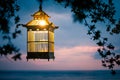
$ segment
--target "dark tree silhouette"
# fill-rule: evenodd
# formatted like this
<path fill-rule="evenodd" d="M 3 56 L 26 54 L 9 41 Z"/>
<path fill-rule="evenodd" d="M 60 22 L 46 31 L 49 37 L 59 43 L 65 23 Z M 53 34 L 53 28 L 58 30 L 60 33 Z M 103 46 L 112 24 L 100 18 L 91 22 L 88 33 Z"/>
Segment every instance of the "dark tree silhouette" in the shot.
<path fill-rule="evenodd" d="M 8 55 L 12 55 L 14 52 L 15 54 L 13 55 L 16 55 L 20 54 L 19 51 L 20 50 L 16 47 L 15 46 L 12 41 L 13 38 L 14 40 L 17 36 L 17 35 L 21 33 L 21 32 L 16 26 L 14 31 L 14 32 L 9 31 L 12 29 L 14 29 L 11 25 L 10 27 L 10 23 L 12 22 L 12 18 L 15 25 L 16 24 L 18 23 L 20 19 L 18 15 L 17 16 L 17 12 L 18 12 L 20 8 L 17 3 L 17 0 L 0 0 L 0 35 L 2 40 L 6 41 L 6 43 L 4 43 L 0 42 L 0 53 L 2 57 L 3 55 L 7 57 Z M 17 60 L 17 56 L 16 59 L 14 60 Z"/>
<path fill-rule="evenodd" d="M 120 55 L 116 54 L 114 50 L 115 48 L 114 44 L 108 43 L 108 38 L 103 36 L 102 35 L 101 31 L 98 28 L 100 27 L 96 24 L 100 22 L 105 24 L 105 26 L 106 32 L 107 32 L 111 35 L 115 34 L 119 34 L 120 32 L 120 20 L 115 19 L 114 17 L 116 12 L 114 2 L 113 4 L 113 0 L 54 0 L 61 4 L 66 8 L 66 7 L 70 7 L 71 9 L 72 14 L 73 12 L 73 18 L 75 22 L 77 21 L 84 24 L 84 25 L 88 27 L 88 31 L 87 35 L 90 35 L 92 40 L 95 41 L 98 46 L 100 46 L 100 47 L 97 52 L 99 53 L 102 59 L 101 62 L 102 62 L 102 66 L 106 67 L 110 69 L 112 74 L 115 74 L 116 73 L 114 69 L 114 68 L 117 64 L 119 67 L 120 63 Z"/>
<path fill-rule="evenodd" d="M 102 36 L 101 32 L 98 28 L 97 23 L 99 23 L 100 22 L 105 24 L 106 33 L 107 32 L 111 34 L 109 35 L 118 34 L 120 33 L 120 20 L 115 19 L 114 17 L 116 12 L 115 7 L 113 1 L 114 0 L 54 0 L 61 4 L 66 8 L 66 7 L 70 7 L 73 14 L 73 18 L 75 22 L 77 21 L 84 24 L 84 25 L 88 27 L 88 31 L 87 35 L 90 35 L 92 40 L 95 41 L 98 46 L 100 46 L 99 50 L 98 48 L 98 53 L 99 53 L 102 59 L 101 61 L 103 66 L 109 68 L 112 72 L 112 74 L 115 74 L 114 67 L 116 65 L 120 65 L 120 55 L 117 55 L 114 50 L 115 48 L 114 44 L 108 43 L 108 38 L 103 36 Z M 10 25 L 10 21 L 13 20 L 14 20 L 14 24 L 18 24 L 20 19 L 16 12 L 18 12 L 20 8 L 17 3 L 17 0 L 0 0 L 0 34 L 2 39 L 7 41 L 3 44 L 0 43 L 0 54 L 5 56 L 10 55 L 14 53 L 16 54 L 11 58 L 14 59 L 16 61 L 17 59 L 21 59 L 20 55 L 19 50 L 12 42 L 12 40 L 16 38 L 19 33 L 20 35 L 21 31 L 21 29 L 20 31 L 16 25 L 14 32 L 10 32 L 10 30 L 12 27 Z M 40 2 L 43 0 L 36 0 Z"/>

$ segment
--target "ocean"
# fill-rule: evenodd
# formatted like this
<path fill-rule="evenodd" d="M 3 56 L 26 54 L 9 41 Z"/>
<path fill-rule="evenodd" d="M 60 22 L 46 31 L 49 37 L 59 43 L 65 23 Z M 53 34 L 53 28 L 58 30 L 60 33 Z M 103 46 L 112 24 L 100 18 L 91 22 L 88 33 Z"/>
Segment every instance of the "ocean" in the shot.
<path fill-rule="evenodd" d="M 110 71 L 97 70 L 93 71 L 92 70 L 90 71 L 85 70 L 87 71 L 49 71 L 45 70 L 47 71 L 0 71 L 0 80 L 120 80 L 120 70 L 116 72 L 118 73 L 116 75 L 112 75 L 110 72 Z"/>

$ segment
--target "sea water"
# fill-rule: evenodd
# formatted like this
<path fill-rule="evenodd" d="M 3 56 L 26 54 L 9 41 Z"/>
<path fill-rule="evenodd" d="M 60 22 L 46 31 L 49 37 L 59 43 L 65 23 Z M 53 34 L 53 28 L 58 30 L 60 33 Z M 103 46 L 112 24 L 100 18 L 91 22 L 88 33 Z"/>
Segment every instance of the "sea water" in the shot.
<path fill-rule="evenodd" d="M 120 80 L 120 70 L 119 72 L 118 70 L 116 75 L 112 75 L 110 72 L 110 71 L 97 70 L 95 71 L 0 71 L 0 80 Z"/>

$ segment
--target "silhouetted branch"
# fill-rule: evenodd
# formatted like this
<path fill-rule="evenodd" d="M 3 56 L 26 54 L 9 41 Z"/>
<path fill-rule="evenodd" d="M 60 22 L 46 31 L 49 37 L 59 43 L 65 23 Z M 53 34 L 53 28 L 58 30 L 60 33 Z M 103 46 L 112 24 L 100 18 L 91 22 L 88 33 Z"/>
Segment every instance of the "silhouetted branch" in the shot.
<path fill-rule="evenodd" d="M 21 33 L 21 29 L 20 31 L 16 26 L 15 28 L 14 32 L 12 32 L 10 31 L 12 27 L 11 25 L 10 27 L 10 22 L 12 19 L 10 18 L 13 18 L 14 21 L 13 21 L 15 25 L 16 25 L 18 24 L 20 20 L 19 15 L 17 15 L 17 11 L 18 12 L 20 8 L 18 4 L 17 5 L 17 0 L 0 0 L 0 34 L 3 40 L 7 42 L 3 44 L 0 44 L 0 53 L 2 57 L 2 55 L 7 56 L 9 53 L 10 55 L 14 53 L 15 54 L 19 53 L 19 49 L 16 47 L 14 43 L 12 43 L 12 39 L 14 39 L 18 36 L 17 35 Z"/>
<path fill-rule="evenodd" d="M 104 23 L 107 33 L 108 31 L 111 34 L 119 34 L 120 32 L 120 20 L 118 20 L 114 18 L 116 11 L 114 5 L 113 0 L 54 0 L 57 1 L 59 3 L 64 3 L 65 8 L 70 6 L 71 10 L 72 14 L 73 12 L 73 17 L 74 21 L 77 21 L 81 23 L 85 23 L 83 24 L 88 27 L 88 33 L 87 33 L 90 37 L 91 35 L 91 39 L 96 42 L 97 45 L 101 47 L 98 49 L 98 53 L 99 53 L 102 59 L 102 65 L 105 67 L 109 68 L 112 72 L 112 74 L 115 74 L 114 67 L 116 65 L 120 65 L 120 59 L 119 57 L 120 55 L 117 55 L 114 50 L 115 49 L 115 45 L 114 47 L 111 43 L 108 43 L 108 39 L 107 37 L 103 37 L 102 34 L 101 30 L 98 29 L 98 27 L 100 27 L 95 25 L 99 22 Z M 89 23 L 87 21 L 88 19 Z"/>

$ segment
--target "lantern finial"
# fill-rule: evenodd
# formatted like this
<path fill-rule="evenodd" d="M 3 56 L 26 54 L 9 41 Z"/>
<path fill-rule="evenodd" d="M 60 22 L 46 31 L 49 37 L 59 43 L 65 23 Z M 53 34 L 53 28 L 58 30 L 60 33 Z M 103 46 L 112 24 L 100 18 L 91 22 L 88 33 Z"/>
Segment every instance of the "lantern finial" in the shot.
<path fill-rule="evenodd" d="M 42 0 L 40 0 L 39 12 L 40 11 L 42 11 Z"/>

